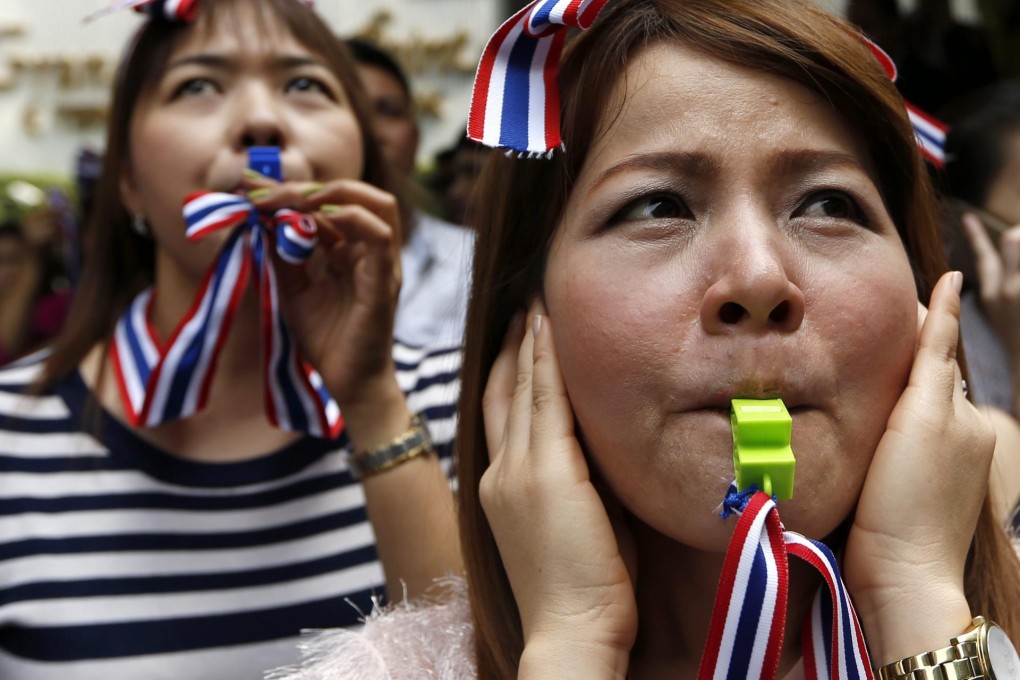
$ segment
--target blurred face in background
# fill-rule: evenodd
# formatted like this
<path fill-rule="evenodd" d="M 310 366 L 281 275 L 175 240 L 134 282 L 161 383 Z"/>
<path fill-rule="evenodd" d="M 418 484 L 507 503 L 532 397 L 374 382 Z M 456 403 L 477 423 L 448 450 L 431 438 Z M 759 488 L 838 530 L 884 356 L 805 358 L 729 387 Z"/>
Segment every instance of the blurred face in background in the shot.
<path fill-rule="evenodd" d="M 414 107 L 409 95 L 395 76 L 385 69 L 375 66 L 360 64 L 356 67 L 369 99 L 372 119 L 372 129 L 386 159 L 401 176 L 411 176 L 415 170 L 419 133 L 414 114 Z"/>

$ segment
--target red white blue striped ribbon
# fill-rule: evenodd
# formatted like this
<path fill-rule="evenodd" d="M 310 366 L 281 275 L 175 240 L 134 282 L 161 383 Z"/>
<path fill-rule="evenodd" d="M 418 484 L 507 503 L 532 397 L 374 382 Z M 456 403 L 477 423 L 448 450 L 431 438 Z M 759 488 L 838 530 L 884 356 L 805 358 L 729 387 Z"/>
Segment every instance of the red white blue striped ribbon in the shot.
<path fill-rule="evenodd" d="M 567 28 L 588 29 L 608 0 L 535 0 L 506 21 L 490 39 L 484 50 L 476 72 L 467 130 L 469 138 L 491 147 L 504 148 L 531 156 L 547 155 L 562 145 L 559 114 L 558 66 Z M 905 101 L 919 148 L 923 156 L 938 167 L 943 167 L 946 126 Z M 858 33 L 894 82 L 897 76 L 896 66 L 890 56 L 869 38 Z"/>
<path fill-rule="evenodd" d="M 536 0 L 505 22 L 490 39 L 483 52 L 476 75 L 468 121 L 468 137 L 491 147 L 503 147 L 522 153 L 540 155 L 561 147 L 562 142 L 560 133 L 558 71 L 560 56 L 568 28 L 587 29 L 609 0 Z"/>
<path fill-rule="evenodd" d="M 134 425 L 151 427 L 169 420 L 188 417 L 205 407 L 217 360 L 250 276 L 254 274 L 262 321 L 262 364 L 266 414 L 271 423 L 285 430 L 305 432 L 314 436 L 336 438 L 344 426 L 338 405 L 328 394 L 319 375 L 301 358 L 280 314 L 275 272 L 269 249 L 274 246 L 282 259 L 296 264 L 305 261 L 314 248 L 316 227 L 313 219 L 290 210 L 279 210 L 271 221 L 263 219 L 246 199 L 232 194 L 201 192 L 187 198 L 184 211 L 188 240 L 195 241 L 221 229 L 234 229 L 202 283 L 190 309 L 164 345 L 149 322 L 152 288 L 140 293 L 117 324 L 110 352 L 128 420 Z"/>
<path fill-rule="evenodd" d="M 904 99 L 905 106 L 914 131 L 916 141 L 920 151 L 925 158 L 935 166 L 940 168 L 944 166 L 945 159 L 944 150 L 948 126 L 922 111 Z M 894 61 L 882 48 L 865 35 L 858 33 L 858 37 L 862 40 L 882 66 L 891 81 L 896 82 L 898 75 L 898 71 Z"/>
<path fill-rule="evenodd" d="M 124 9 L 134 9 L 152 17 L 164 19 L 169 21 L 191 23 L 198 15 L 202 0 L 114 0 L 109 6 L 96 11 L 86 17 L 87 22 L 114 12 Z M 300 0 L 311 8 L 313 0 Z"/>
<path fill-rule="evenodd" d="M 727 552 L 699 672 L 699 680 L 772 680 L 776 677 L 783 640 L 789 584 L 788 554 L 802 559 L 821 573 L 827 587 L 820 590 L 803 628 L 805 674 L 809 680 L 873 680 L 870 662 L 860 626 L 832 553 L 824 545 L 783 529 L 775 502 L 763 492 L 754 492 L 742 510 Z"/>

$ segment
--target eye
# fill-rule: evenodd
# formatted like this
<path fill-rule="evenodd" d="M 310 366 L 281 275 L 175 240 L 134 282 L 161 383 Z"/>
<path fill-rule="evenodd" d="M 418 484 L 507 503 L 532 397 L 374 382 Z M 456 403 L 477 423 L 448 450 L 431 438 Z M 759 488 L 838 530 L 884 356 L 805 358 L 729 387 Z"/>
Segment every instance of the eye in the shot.
<path fill-rule="evenodd" d="M 185 96 L 195 96 L 218 92 L 218 86 L 211 80 L 207 78 L 192 78 L 187 80 L 177 87 L 174 93 L 174 98 Z"/>
<path fill-rule="evenodd" d="M 793 217 L 804 217 L 818 219 L 826 219 L 849 220 L 866 225 L 868 221 L 866 216 L 854 199 L 843 192 L 830 190 L 816 193 L 808 197 L 793 213 Z"/>
<path fill-rule="evenodd" d="M 327 96 L 333 99 L 332 94 L 327 85 L 318 79 L 307 77 L 300 77 L 292 79 L 286 86 L 285 92 L 314 93 L 319 93 Z"/>
<path fill-rule="evenodd" d="M 668 194 L 652 194 L 631 202 L 613 216 L 610 222 L 618 222 L 657 219 L 693 219 L 693 214 L 685 203 L 678 197 Z"/>

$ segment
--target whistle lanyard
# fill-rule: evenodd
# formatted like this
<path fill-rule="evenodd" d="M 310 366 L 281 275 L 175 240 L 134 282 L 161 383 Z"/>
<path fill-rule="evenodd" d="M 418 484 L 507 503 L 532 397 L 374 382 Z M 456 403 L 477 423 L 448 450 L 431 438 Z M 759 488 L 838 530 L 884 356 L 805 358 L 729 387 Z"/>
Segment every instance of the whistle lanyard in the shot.
<path fill-rule="evenodd" d="M 254 279 L 259 301 L 261 322 L 256 342 L 261 342 L 264 407 L 269 421 L 275 426 L 324 438 L 338 437 L 344 425 L 338 406 L 327 392 L 319 375 L 302 359 L 280 313 L 275 268 L 269 249 L 274 247 L 281 258 L 296 265 L 306 260 L 314 248 L 316 227 L 313 219 L 290 210 L 281 210 L 270 218 L 260 215 L 249 201 L 233 194 L 202 192 L 188 197 L 184 211 L 188 239 L 194 242 L 213 232 L 228 228 L 233 230 L 206 275 L 191 306 L 166 343 L 161 343 L 150 320 L 153 291 L 151 287 L 137 296 L 117 324 L 109 352 L 127 418 L 135 426 L 152 427 L 169 420 L 188 417 L 205 407 L 218 358 L 250 277 Z"/>
<path fill-rule="evenodd" d="M 775 502 L 763 492 L 756 492 L 739 512 L 740 516 L 727 552 L 699 672 L 699 680 L 772 680 L 776 677 L 783 640 L 789 585 L 788 555 L 792 555 L 804 561 L 820 573 L 825 584 L 816 595 L 801 630 L 806 680 L 873 680 L 871 666 L 860 625 L 832 553 L 824 544 L 783 529 Z"/>

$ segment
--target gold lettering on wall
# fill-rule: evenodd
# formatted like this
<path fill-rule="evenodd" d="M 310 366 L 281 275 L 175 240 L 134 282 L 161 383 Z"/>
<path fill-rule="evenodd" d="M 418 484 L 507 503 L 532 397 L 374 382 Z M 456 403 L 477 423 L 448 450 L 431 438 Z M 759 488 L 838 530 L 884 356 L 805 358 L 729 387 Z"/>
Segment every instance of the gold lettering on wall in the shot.
<path fill-rule="evenodd" d="M 0 21 L 0 103 L 8 95 L 28 92 L 30 103 L 24 105 L 20 117 L 24 132 L 33 136 L 48 134 L 59 124 L 80 131 L 97 130 L 105 124 L 108 113 L 107 99 L 114 80 L 117 63 L 117 54 L 94 51 L 19 49 L 17 43 L 31 33 L 24 24 Z M 394 17 L 390 9 L 376 11 L 356 35 L 374 42 L 391 52 L 413 79 L 426 75 L 464 79 L 473 76 L 476 56 L 468 51 L 472 37 L 467 30 L 457 30 L 444 37 L 425 37 L 416 33 L 398 38 L 390 34 Z M 415 97 L 418 114 L 426 118 L 441 118 L 444 85 L 419 89 Z M 56 96 L 41 97 L 39 93 L 52 91 Z"/>

